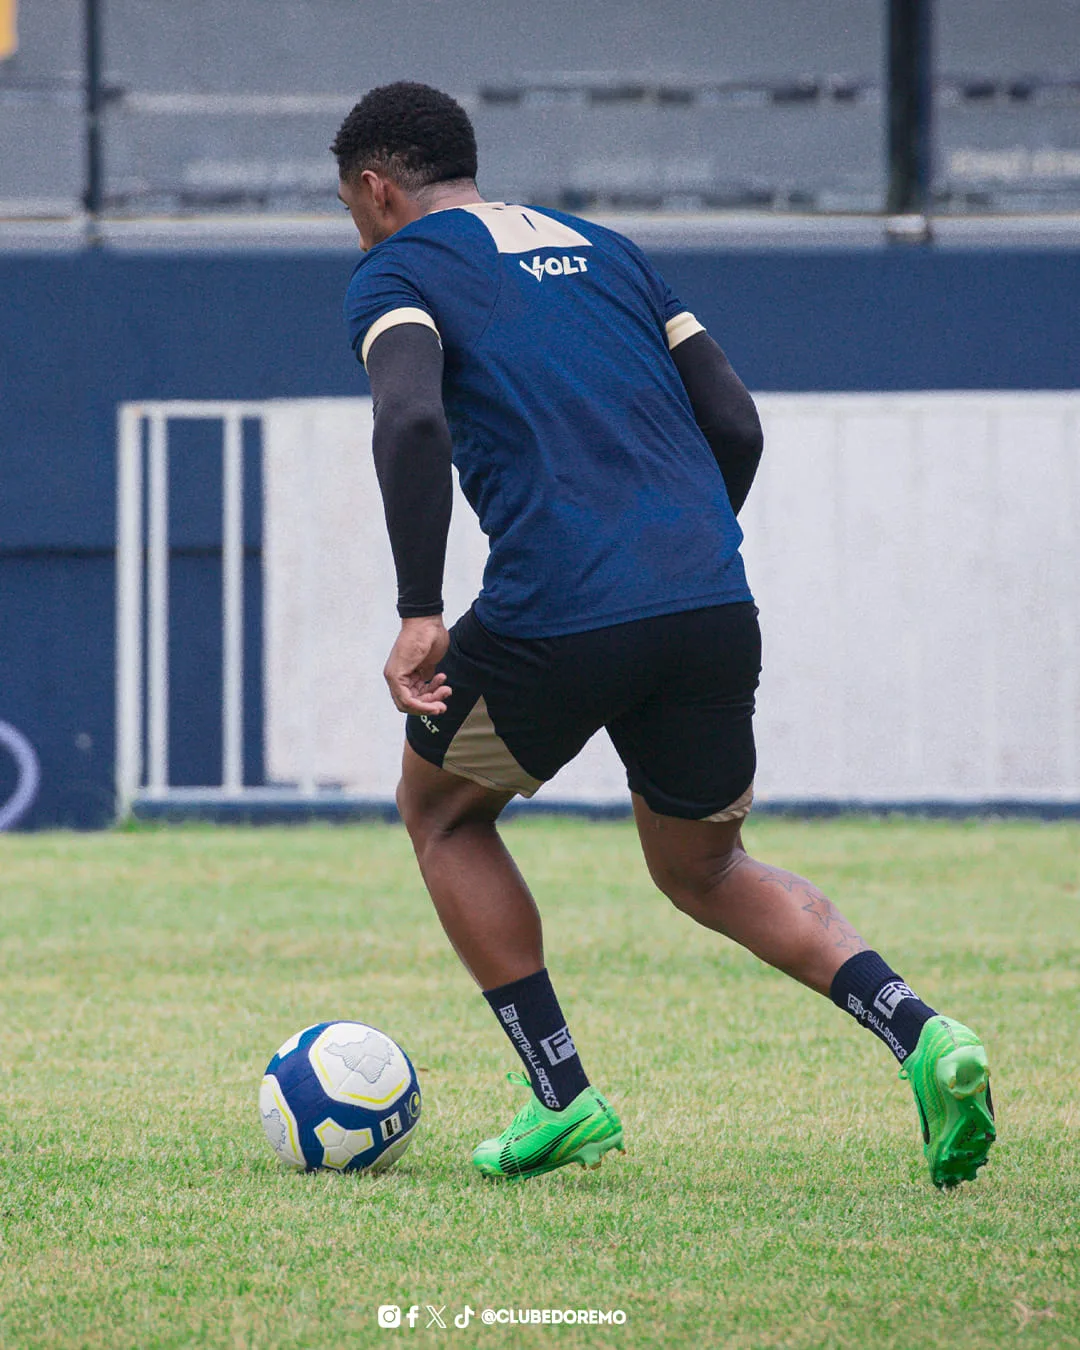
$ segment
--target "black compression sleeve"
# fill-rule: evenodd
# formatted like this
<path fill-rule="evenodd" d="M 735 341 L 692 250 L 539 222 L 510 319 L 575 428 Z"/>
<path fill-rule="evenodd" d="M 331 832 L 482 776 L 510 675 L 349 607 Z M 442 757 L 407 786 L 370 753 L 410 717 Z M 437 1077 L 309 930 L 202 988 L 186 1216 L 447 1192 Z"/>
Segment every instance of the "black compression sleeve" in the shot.
<path fill-rule="evenodd" d="M 671 353 L 690 400 L 696 422 L 707 439 L 723 476 L 733 510 L 738 513 L 748 494 L 763 450 L 762 430 L 753 400 L 731 366 L 719 345 L 705 332 L 699 332 L 678 344 Z"/>
<path fill-rule="evenodd" d="M 442 403 L 442 349 L 434 331 L 420 324 L 401 324 L 378 335 L 368 354 L 367 365 L 374 405 L 374 458 L 397 575 L 399 615 L 404 619 L 442 613 L 442 584 L 452 499 L 451 440 Z"/>

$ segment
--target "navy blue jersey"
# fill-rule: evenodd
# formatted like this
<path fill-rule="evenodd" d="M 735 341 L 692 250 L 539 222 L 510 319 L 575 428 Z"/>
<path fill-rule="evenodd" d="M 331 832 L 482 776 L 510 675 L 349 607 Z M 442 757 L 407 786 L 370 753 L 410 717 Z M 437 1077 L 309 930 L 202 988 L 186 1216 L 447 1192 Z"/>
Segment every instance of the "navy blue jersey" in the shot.
<path fill-rule="evenodd" d="M 461 484 L 491 548 L 475 613 L 491 631 L 521 638 L 565 635 L 661 614 L 751 599 L 739 551 L 741 537 L 717 463 L 696 422 L 669 349 L 701 329 L 635 245 L 615 232 L 562 213 L 497 202 L 438 210 L 407 225 L 366 254 L 351 278 L 344 306 L 351 344 L 362 361 L 381 332 L 398 323 L 425 323 L 438 333 L 444 352 L 443 398 Z"/>

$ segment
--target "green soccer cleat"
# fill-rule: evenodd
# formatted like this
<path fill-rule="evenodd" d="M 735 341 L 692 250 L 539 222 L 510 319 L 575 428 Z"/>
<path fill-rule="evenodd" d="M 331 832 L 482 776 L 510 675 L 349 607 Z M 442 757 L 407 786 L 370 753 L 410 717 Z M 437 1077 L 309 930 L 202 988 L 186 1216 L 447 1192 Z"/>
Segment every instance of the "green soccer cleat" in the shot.
<path fill-rule="evenodd" d="M 482 1141 L 475 1149 L 472 1158 L 473 1163 L 484 1176 L 518 1179 L 541 1175 L 572 1162 L 594 1170 L 599 1167 L 603 1154 L 613 1148 L 624 1151 L 621 1121 L 604 1097 L 592 1086 L 586 1087 L 563 1111 L 554 1111 L 544 1106 L 532 1092 L 529 1079 L 524 1074 L 509 1072 L 508 1081 L 530 1088 L 530 1098 L 499 1137 Z"/>
<path fill-rule="evenodd" d="M 986 1051 L 976 1034 L 964 1025 L 941 1015 L 933 1017 L 923 1027 L 915 1051 L 905 1060 L 899 1076 L 911 1083 L 922 1128 L 925 1155 L 933 1184 L 945 1189 L 976 1178 L 977 1170 L 985 1164 L 996 1134 Z"/>

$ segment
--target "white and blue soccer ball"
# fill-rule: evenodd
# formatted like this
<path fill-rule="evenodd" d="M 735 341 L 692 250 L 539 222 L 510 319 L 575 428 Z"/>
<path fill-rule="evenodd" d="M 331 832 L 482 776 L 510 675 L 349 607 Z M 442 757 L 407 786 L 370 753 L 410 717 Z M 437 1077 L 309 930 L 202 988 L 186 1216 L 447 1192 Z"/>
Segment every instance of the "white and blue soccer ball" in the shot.
<path fill-rule="evenodd" d="M 258 1094 L 261 1120 L 270 1145 L 281 1162 L 298 1169 L 379 1172 L 391 1166 L 407 1150 L 420 1117 L 421 1097 L 415 1070 L 405 1052 L 385 1033 L 357 1021 L 319 1022 L 295 1034 L 281 1046 L 268 1065 Z"/>

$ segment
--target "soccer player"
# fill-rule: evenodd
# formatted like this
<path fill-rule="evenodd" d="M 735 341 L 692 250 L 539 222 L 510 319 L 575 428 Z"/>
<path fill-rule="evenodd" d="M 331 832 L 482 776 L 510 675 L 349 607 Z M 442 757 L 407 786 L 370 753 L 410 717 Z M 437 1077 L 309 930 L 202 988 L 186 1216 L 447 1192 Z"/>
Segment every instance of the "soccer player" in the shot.
<path fill-rule="evenodd" d="M 523 1063 L 529 1098 L 504 1133 L 477 1145 L 472 1162 L 487 1176 L 532 1177 L 574 1161 L 591 1167 L 624 1141 L 620 1118 L 589 1080 L 546 970 L 537 907 L 495 827 L 513 795 L 532 796 L 604 726 L 625 766 L 641 843 L 653 880 L 680 910 L 836 1003 L 889 1046 L 914 1091 L 931 1178 L 939 1187 L 974 1178 L 995 1137 L 986 1052 L 973 1031 L 927 1006 L 811 882 L 747 856 L 739 830 L 751 806 L 755 759 L 752 719 L 760 662 L 758 617 L 744 573 L 736 515 L 750 488 L 763 444 L 756 409 L 722 351 L 631 242 L 610 230 L 556 211 L 483 200 L 476 187 L 477 153 L 471 121 L 454 99 L 423 84 L 399 83 L 372 90 L 349 112 L 334 141 L 340 192 L 366 251 L 348 286 L 345 308 L 350 344 L 368 372 L 374 403 L 374 455 L 396 570 L 401 628 L 384 670 L 394 703 L 408 718 L 398 805 L 443 927 Z M 469 612 L 446 631 L 441 590 L 451 503 L 451 463 L 491 545 L 481 593 Z"/>

